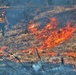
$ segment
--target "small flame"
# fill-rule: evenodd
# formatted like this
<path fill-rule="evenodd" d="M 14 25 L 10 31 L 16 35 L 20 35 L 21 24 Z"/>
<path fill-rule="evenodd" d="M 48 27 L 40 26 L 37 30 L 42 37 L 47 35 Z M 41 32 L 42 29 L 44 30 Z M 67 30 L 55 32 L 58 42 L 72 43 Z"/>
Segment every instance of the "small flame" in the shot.
<path fill-rule="evenodd" d="M 0 56 L 4 55 L 5 53 L 5 49 L 6 51 L 7 46 L 4 46 L 0 47 Z"/>
<path fill-rule="evenodd" d="M 76 58 L 76 52 L 65 52 L 64 55 L 70 57 Z"/>

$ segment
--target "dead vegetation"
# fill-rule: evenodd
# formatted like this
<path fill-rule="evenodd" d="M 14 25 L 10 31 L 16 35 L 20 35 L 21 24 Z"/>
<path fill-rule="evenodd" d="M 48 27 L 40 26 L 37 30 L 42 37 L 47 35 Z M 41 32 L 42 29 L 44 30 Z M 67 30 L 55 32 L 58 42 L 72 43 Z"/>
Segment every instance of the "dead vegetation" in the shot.
<path fill-rule="evenodd" d="M 2 38 L 1 36 L 0 42 L 1 40 L 0 46 L 8 46 L 9 48 L 13 48 L 11 49 L 15 51 L 14 52 L 20 51 L 21 50 L 25 50 L 31 47 L 32 46 L 36 46 L 40 45 L 40 40 L 37 40 L 33 34 L 28 32 L 27 29 L 27 23 L 26 22 L 22 23 L 19 23 L 15 25 L 17 26 L 13 26 L 12 29 L 6 29 L 9 31 L 5 32 L 5 38 Z M 36 7 L 39 9 L 35 9 L 37 8 L 33 6 L 34 7 L 33 10 L 32 10 L 27 13 L 31 14 L 30 13 L 33 15 L 33 19 L 31 20 L 35 21 L 35 22 L 39 27 L 40 25 L 42 29 L 44 27 L 49 20 L 49 18 L 53 16 L 57 17 L 57 14 L 61 13 L 65 14 L 67 20 L 67 22 L 69 18 L 68 17 L 70 16 L 67 16 L 67 14 L 64 13 L 69 12 L 73 10 L 76 10 L 76 5 L 72 5 L 74 6 L 68 6 L 64 7 L 60 6 L 62 7 L 56 6 L 57 7 L 53 6 L 49 6 L 45 7 L 46 6 L 40 7 Z M 74 33 L 70 39 L 65 42 L 63 42 L 63 43 L 56 46 L 51 49 L 46 49 L 50 51 L 50 50 L 54 52 L 60 52 L 58 53 L 64 52 L 68 50 L 69 51 L 76 51 L 76 45 L 75 41 L 76 43 L 75 37 L 76 39 L 76 33 Z M 24 61 L 36 61 L 37 57 L 35 53 L 31 54 L 30 52 L 29 54 L 21 56 L 20 58 Z M 42 60 L 46 61 L 48 60 L 49 62 L 48 58 L 50 59 L 51 57 L 50 53 L 49 56 L 50 54 L 49 58 L 48 56 L 45 58 L 46 51 L 44 51 L 42 57 L 43 59 Z M 65 15 L 58 17 L 58 19 L 61 23 L 61 20 L 63 20 L 64 16 Z M 76 20 L 76 19 L 74 20 L 75 19 L 71 17 L 70 19 L 72 18 L 75 22 Z M 69 14 L 71 16 L 73 15 Z M 43 19 L 46 18 L 45 20 Z M 42 24 L 43 22 L 43 26 Z M 32 11 L 34 12 L 31 12 Z M 7 37 L 9 38 L 6 38 Z"/>

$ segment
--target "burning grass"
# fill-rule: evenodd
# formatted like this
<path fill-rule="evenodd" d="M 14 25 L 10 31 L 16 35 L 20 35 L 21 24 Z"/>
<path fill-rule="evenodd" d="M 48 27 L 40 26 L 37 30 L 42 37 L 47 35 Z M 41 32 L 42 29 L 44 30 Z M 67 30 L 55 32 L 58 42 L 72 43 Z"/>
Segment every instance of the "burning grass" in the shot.
<path fill-rule="evenodd" d="M 69 39 L 76 30 L 75 26 L 76 28 L 76 25 L 75 25 L 71 27 L 71 23 L 69 23 L 71 22 L 67 23 L 67 26 L 63 28 L 58 28 L 57 25 L 58 27 L 57 19 L 55 18 L 51 18 L 50 21 L 43 29 L 39 30 L 37 29 L 35 24 L 33 22 L 29 23 L 28 28 L 28 30 L 36 36 L 36 38 L 40 40 L 41 44 L 39 47 L 40 47 L 39 50 L 44 50 L 46 48 L 51 48 L 59 44 L 60 44 Z"/>
<path fill-rule="evenodd" d="M 76 30 L 76 24 L 75 24 L 71 26 L 71 24 L 69 21 L 66 26 L 62 28 L 60 27 L 58 27 L 58 22 L 56 18 L 54 17 L 50 19 L 50 22 L 45 25 L 46 26 L 41 29 L 38 29 L 38 27 L 35 23 L 31 21 L 28 25 L 28 29 L 29 33 L 26 34 L 29 35 L 30 34 L 35 37 L 35 39 L 39 41 L 38 44 L 31 45 L 31 47 L 23 50 L 16 50 L 14 53 L 14 51 L 10 49 L 8 51 L 10 52 L 7 52 L 1 48 L 0 55 L 1 56 L 3 56 L 3 53 L 5 55 L 7 59 L 11 60 L 15 59 L 12 57 L 16 56 L 19 57 L 19 58 L 21 62 L 26 62 L 24 61 L 29 60 L 30 62 L 30 60 L 34 61 L 38 60 L 36 53 L 36 49 L 38 49 L 38 53 L 39 52 L 41 56 L 54 56 L 58 54 L 57 52 L 52 52 L 52 48 L 66 41 L 70 38 L 71 38 L 73 34 Z M 72 57 L 74 56 L 75 58 L 75 53 Z M 64 54 L 67 56 L 70 56 L 68 55 Z M 20 38 L 22 39 L 21 36 Z M 11 52 L 10 54 L 8 53 Z M 32 40 L 34 40 L 33 38 Z M 37 58 L 34 58 L 35 57 Z"/>

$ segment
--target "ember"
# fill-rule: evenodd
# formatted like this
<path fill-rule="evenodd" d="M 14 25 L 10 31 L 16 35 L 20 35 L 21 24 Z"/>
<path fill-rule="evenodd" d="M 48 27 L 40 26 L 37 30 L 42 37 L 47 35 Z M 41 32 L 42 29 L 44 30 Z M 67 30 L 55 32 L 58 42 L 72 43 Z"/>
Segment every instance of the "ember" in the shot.
<path fill-rule="evenodd" d="M 67 52 L 69 53 L 65 52 L 64 55 L 70 57 L 76 58 L 76 52 Z"/>

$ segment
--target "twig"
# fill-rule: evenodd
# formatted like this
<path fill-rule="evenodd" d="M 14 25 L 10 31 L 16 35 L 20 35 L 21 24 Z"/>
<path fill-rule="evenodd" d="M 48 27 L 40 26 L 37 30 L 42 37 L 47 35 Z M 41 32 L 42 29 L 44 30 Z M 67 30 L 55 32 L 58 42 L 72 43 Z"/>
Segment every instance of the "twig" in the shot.
<path fill-rule="evenodd" d="M 27 67 L 24 65 L 23 64 L 17 56 L 14 56 L 16 60 L 17 59 L 21 65 L 25 68 Z M 5 52 L 9 53 L 10 55 L 14 55 L 12 53 L 5 50 Z"/>
<path fill-rule="evenodd" d="M 42 64 L 42 61 L 37 48 L 36 47 L 36 52 L 38 57 L 40 60 L 42 67 L 42 69 L 44 72 L 44 68 Z"/>

